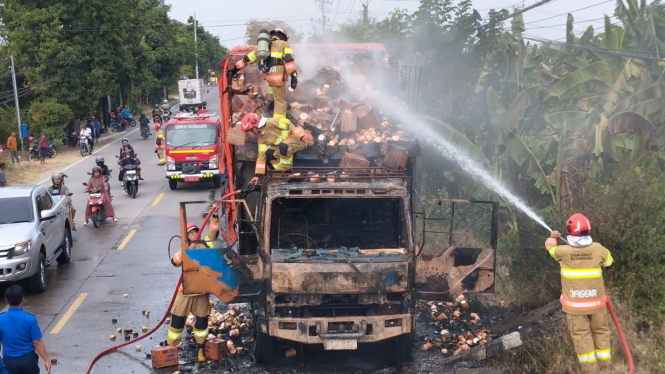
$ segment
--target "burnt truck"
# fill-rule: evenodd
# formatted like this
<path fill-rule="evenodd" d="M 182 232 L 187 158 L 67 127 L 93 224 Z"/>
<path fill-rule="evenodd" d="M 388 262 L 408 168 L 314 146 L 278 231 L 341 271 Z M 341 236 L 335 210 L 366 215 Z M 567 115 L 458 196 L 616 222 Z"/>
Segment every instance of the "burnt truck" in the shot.
<path fill-rule="evenodd" d="M 332 145 L 327 133 L 324 154 L 318 145 L 295 154 L 294 168 L 286 173 L 269 169 L 258 190 L 246 190 L 247 183 L 254 174 L 257 145 L 247 138 L 244 145 L 224 144 L 225 163 L 230 182 L 222 193 L 238 193 L 212 206 L 222 218 L 222 236 L 213 248 L 189 249 L 184 251 L 182 272 L 185 293 L 212 293 L 224 302 L 249 302 L 254 317 L 255 337 L 254 356 L 258 362 L 270 362 L 279 339 L 306 344 L 322 344 L 326 350 L 353 350 L 363 343 L 386 344 L 385 351 L 391 359 L 402 360 L 410 355 L 416 322 L 415 300 L 449 300 L 462 293 L 493 292 L 494 281 L 498 204 L 490 201 L 472 202 L 464 200 L 436 199 L 424 203 L 418 198 L 417 161 L 420 151 L 419 141 L 406 138 L 376 142 L 366 141 Z M 233 86 L 228 75 L 219 79 L 222 114 L 222 129 L 228 140 L 238 119 L 232 104 L 235 95 L 245 94 L 248 90 Z M 385 68 L 385 48 L 380 45 L 327 45 L 318 47 L 347 59 L 358 56 Z M 467 206 L 482 206 L 481 219 L 473 221 L 487 236 L 482 239 L 468 239 L 466 232 L 456 225 L 455 217 L 470 217 Z M 220 64 L 222 72 L 252 50 L 252 45 L 233 48 Z M 181 203 L 182 239 L 188 215 L 193 216 L 191 204 L 210 204 L 205 202 Z M 249 71 L 245 73 L 245 84 L 262 88 L 261 76 Z M 311 132 L 318 126 L 308 123 Z"/>

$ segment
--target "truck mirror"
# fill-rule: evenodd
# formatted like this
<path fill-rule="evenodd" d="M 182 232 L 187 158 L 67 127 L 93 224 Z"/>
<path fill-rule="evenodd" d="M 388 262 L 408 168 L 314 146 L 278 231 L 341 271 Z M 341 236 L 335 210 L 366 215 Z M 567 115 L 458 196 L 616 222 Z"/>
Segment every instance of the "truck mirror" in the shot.
<path fill-rule="evenodd" d="M 41 212 L 41 216 L 40 221 L 44 221 L 52 219 L 56 217 L 56 211 L 54 210 L 42 210 Z"/>
<path fill-rule="evenodd" d="M 74 193 L 69 192 L 71 193 L 69 193 L 65 195 L 69 197 L 74 195 L 72 194 Z"/>

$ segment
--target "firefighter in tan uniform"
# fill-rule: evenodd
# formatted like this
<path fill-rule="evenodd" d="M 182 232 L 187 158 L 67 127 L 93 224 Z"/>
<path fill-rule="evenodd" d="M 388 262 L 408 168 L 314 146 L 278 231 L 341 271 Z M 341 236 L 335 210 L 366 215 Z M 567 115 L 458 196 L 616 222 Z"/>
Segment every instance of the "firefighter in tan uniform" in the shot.
<path fill-rule="evenodd" d="M 159 162 L 158 160 L 158 165 L 161 166 L 165 164 L 164 154 L 165 144 L 165 140 L 164 136 L 160 123 L 155 123 L 154 126 L 156 131 L 155 144 L 155 152 L 158 156 Z"/>
<path fill-rule="evenodd" d="M 545 247 L 553 258 L 560 262 L 561 270 L 562 293 L 560 299 L 563 310 L 566 314 L 568 326 L 579 362 L 586 373 L 594 373 L 598 371 L 597 362 L 608 366 L 611 358 L 610 341 L 610 336 L 605 313 L 605 306 L 607 299 L 605 294 L 602 267 L 612 266 L 613 260 L 609 250 L 598 243 L 592 241 L 590 234 L 590 225 L 588 219 L 581 214 L 575 213 L 566 222 L 566 229 L 568 245 L 557 245 L 557 239 L 560 235 L 558 231 L 553 231 L 545 243 Z"/>
<path fill-rule="evenodd" d="M 178 346 L 182 339 L 182 333 L 186 323 L 187 318 L 190 313 L 195 316 L 195 320 L 193 328 L 193 333 L 196 343 L 199 345 L 197 355 L 197 361 L 204 362 L 203 346 L 208 335 L 208 316 L 211 310 L 211 306 L 209 302 L 209 294 L 192 294 L 184 295 L 182 284 L 179 289 L 173 305 L 170 325 L 167 334 L 167 343 L 172 346 Z M 190 244 L 189 248 L 212 248 L 219 231 L 219 219 L 215 214 L 211 219 L 207 235 L 202 242 L 196 240 L 199 229 L 195 224 L 191 223 L 187 224 L 187 237 Z M 180 250 L 171 257 L 171 262 L 174 266 L 178 267 L 182 266 L 182 250 Z"/>
<path fill-rule="evenodd" d="M 245 132 L 249 131 L 258 136 L 258 156 L 256 161 L 255 176 L 248 184 L 253 185 L 257 183 L 260 175 L 265 174 L 267 157 L 268 150 L 272 150 L 276 156 L 279 155 L 277 159 L 271 161 L 272 166 L 277 170 L 283 171 L 290 170 L 293 165 L 293 154 L 304 149 L 313 141 L 310 135 L 305 132 L 301 127 L 293 125 L 288 119 L 274 117 L 269 119 L 261 117 L 254 113 L 249 113 L 243 116 L 241 123 L 241 129 Z"/>
<path fill-rule="evenodd" d="M 270 107 L 274 106 L 273 117 L 285 118 L 287 110 L 286 95 L 286 83 L 290 74 L 291 78 L 291 88 L 296 89 L 298 83 L 297 74 L 293 52 L 287 42 L 288 38 L 285 29 L 277 28 L 270 32 L 270 56 L 267 60 L 265 66 L 267 70 L 263 72 L 262 77 L 269 83 L 268 94 L 268 100 L 271 102 Z M 256 51 L 252 51 L 235 64 L 231 71 L 231 75 L 236 75 L 238 71 L 244 68 L 244 67 L 257 61 Z"/>

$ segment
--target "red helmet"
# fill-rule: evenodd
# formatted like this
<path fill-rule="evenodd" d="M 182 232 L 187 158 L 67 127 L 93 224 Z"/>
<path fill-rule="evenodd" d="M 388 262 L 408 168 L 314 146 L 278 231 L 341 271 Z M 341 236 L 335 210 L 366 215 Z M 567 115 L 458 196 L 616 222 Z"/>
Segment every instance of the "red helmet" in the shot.
<path fill-rule="evenodd" d="M 590 224 L 588 218 L 583 215 L 579 213 L 574 213 L 576 214 L 571 215 L 566 222 L 566 233 L 569 235 L 589 235 L 591 230 Z"/>
<path fill-rule="evenodd" d="M 246 132 L 250 130 L 252 128 L 258 128 L 261 117 L 255 113 L 248 113 L 243 116 L 243 117 L 241 121 L 241 127 L 242 131 Z"/>
<path fill-rule="evenodd" d="M 193 230 L 197 230 L 198 231 L 199 229 L 197 225 L 193 223 L 188 223 L 186 228 L 186 232 L 188 233 Z"/>

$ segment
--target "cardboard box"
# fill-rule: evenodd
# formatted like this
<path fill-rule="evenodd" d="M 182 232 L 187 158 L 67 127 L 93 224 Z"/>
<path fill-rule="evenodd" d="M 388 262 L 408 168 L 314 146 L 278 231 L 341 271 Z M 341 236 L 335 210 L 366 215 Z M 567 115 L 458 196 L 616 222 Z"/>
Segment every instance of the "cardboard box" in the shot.
<path fill-rule="evenodd" d="M 341 125 L 340 132 L 356 132 L 357 126 L 357 118 L 356 114 L 346 108 L 341 114 Z"/>
<path fill-rule="evenodd" d="M 244 103 L 244 105 L 241 110 L 245 113 L 253 113 L 258 108 L 260 104 L 257 102 L 249 98 L 247 98 Z"/>
<path fill-rule="evenodd" d="M 247 100 L 247 96 L 243 95 L 234 95 L 232 99 L 232 112 L 241 112 L 243 108 L 245 105 L 245 101 Z"/>
<path fill-rule="evenodd" d="M 343 152 L 340 162 L 339 167 L 344 168 L 352 168 L 365 167 L 369 167 L 370 163 L 365 157 L 348 152 Z"/>
<path fill-rule="evenodd" d="M 239 146 L 245 145 L 246 141 L 246 134 L 240 128 L 236 127 L 232 128 L 230 128 L 227 133 L 225 141 L 226 141 L 226 143 L 234 145 Z"/>
<path fill-rule="evenodd" d="M 365 129 L 374 128 L 378 128 L 380 124 L 378 120 L 373 112 L 371 107 L 366 105 L 361 105 L 356 109 L 357 121 L 358 125 Z"/>
<path fill-rule="evenodd" d="M 151 352 L 152 366 L 155 368 L 160 368 L 178 365 L 178 348 L 171 346 L 166 346 L 162 347 L 156 347 L 152 348 Z"/>
<path fill-rule="evenodd" d="M 394 170 L 405 170 L 408 159 L 409 153 L 408 149 L 393 144 L 389 144 L 386 153 L 384 157 L 382 166 L 389 169 Z"/>
<path fill-rule="evenodd" d="M 227 342 L 228 341 L 220 339 L 216 339 L 212 341 L 206 341 L 203 348 L 204 350 L 204 355 L 207 359 L 216 360 L 223 359 L 228 355 Z"/>

